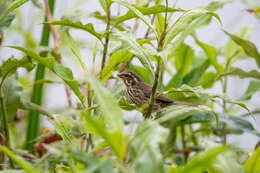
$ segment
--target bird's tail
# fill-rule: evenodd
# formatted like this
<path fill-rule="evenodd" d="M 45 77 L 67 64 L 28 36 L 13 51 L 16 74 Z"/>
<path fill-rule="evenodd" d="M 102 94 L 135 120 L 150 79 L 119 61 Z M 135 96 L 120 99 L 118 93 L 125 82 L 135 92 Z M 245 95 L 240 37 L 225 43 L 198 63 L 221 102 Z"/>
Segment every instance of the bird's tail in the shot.
<path fill-rule="evenodd" d="M 174 101 L 173 100 L 172 105 L 180 105 L 189 106 L 196 107 L 199 105 L 190 103 L 178 101 Z"/>

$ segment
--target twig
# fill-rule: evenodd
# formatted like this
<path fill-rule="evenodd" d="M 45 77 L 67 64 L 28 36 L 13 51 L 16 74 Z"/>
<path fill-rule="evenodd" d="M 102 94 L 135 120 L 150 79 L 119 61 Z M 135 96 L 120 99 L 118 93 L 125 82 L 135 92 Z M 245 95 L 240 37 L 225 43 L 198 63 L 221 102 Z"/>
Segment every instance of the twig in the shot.
<path fill-rule="evenodd" d="M 107 19 L 106 34 L 104 47 L 102 59 L 101 70 L 101 74 L 102 72 L 102 71 L 105 65 L 107 53 L 109 41 L 110 24 L 110 20 L 111 16 L 110 7 L 108 7 L 107 12 Z"/>
<path fill-rule="evenodd" d="M 157 67 L 156 69 L 154 82 L 152 87 L 152 91 L 149 102 L 148 111 L 145 112 L 144 117 L 149 118 L 151 115 L 153 106 L 155 102 L 155 95 L 158 84 L 159 79 L 160 75 L 161 65 L 161 59 L 159 56 L 158 59 Z M 168 0 L 166 0 L 166 7 L 165 18 L 164 29 L 158 41 L 158 46 L 157 50 L 160 51 L 161 51 L 163 45 L 163 41 L 165 37 L 166 33 L 167 25 L 167 21 L 168 5 Z"/>
<path fill-rule="evenodd" d="M 47 21 L 49 24 L 49 25 L 51 32 L 54 42 L 55 51 L 59 56 L 60 54 L 60 48 L 57 35 L 55 29 L 53 25 L 49 23 L 52 21 L 52 16 L 50 8 L 48 2 L 48 0 L 44 0 L 45 7 L 46 11 Z M 68 85 L 66 84 L 64 84 L 65 88 L 65 90 L 67 97 L 68 104 L 70 108 L 72 108 L 72 104 L 71 93 Z M 62 60 L 60 57 L 58 61 L 59 64 L 63 64 Z"/>
<path fill-rule="evenodd" d="M 182 146 L 183 150 L 185 150 L 186 146 L 185 133 L 185 127 L 183 124 L 181 127 L 181 132 Z M 184 157 L 184 163 L 186 163 L 188 158 L 188 153 L 186 152 L 183 153 Z"/>

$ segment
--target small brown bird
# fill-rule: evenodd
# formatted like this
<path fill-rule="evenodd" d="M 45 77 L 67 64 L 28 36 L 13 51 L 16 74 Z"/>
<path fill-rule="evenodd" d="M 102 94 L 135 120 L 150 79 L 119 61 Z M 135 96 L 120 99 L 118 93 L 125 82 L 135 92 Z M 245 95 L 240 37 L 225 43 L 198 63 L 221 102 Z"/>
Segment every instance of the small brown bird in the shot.
<path fill-rule="evenodd" d="M 119 76 L 123 81 L 126 86 L 126 93 L 125 91 L 126 100 L 130 103 L 136 104 L 139 108 L 140 107 L 145 104 L 148 104 L 152 91 L 152 87 L 144 82 L 136 73 L 132 72 L 128 71 L 130 72 L 123 72 L 118 74 L 118 78 Z M 173 100 L 166 96 L 161 94 L 157 91 L 156 92 L 155 96 L 156 98 L 155 103 L 153 107 L 153 111 L 157 111 L 161 108 L 171 105 L 178 105 L 195 106 L 197 106 L 193 104 L 176 101 Z"/>

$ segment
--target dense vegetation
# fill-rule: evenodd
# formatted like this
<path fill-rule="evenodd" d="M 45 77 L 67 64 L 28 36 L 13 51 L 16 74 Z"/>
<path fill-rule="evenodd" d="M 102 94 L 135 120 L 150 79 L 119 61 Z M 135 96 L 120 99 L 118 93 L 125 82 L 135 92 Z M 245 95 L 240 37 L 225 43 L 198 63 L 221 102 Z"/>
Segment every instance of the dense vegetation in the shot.
<path fill-rule="evenodd" d="M 173 1 L 151 0 L 137 0 L 134 4 L 121 0 L 98 0 L 103 11 L 96 11 L 87 15 L 86 22 L 80 21 L 84 13 L 79 8 L 81 1 L 70 1 L 71 5 L 70 13 L 59 18 L 53 17 L 55 10 L 55 0 L 33 1 L 25 0 L 0 0 L 0 50 L 9 49 L 17 53 L 10 57 L 1 56 L 0 77 L 0 110 L 1 114 L 0 129 L 0 164 L 1 172 L 38 172 L 97 172 L 101 173 L 118 172 L 146 172 L 199 173 L 203 172 L 214 173 L 224 172 L 229 173 L 260 173 L 260 146 L 248 152 L 235 144 L 229 144 L 227 138 L 231 135 L 242 135 L 245 131 L 260 138 L 260 134 L 248 119 L 254 120 L 259 109 L 249 109 L 248 103 L 254 94 L 260 90 L 260 55 L 254 43 L 249 40 L 253 29 L 246 25 L 235 33 L 226 30 L 222 30 L 228 40 L 224 45 L 218 46 L 201 41 L 197 33 L 201 27 L 206 27 L 213 21 L 217 21 L 220 29 L 223 21 L 219 16 L 217 10 L 224 8 L 226 4 L 232 5 L 233 1 L 211 1 L 207 6 L 181 10 Z M 182 106 L 169 106 L 158 111 L 148 118 L 140 118 L 143 113 L 150 105 L 145 105 L 141 108 L 127 102 L 124 97 L 125 85 L 115 74 L 124 71 L 134 71 L 146 82 L 172 99 L 200 105 L 196 107 Z M 64 88 L 68 105 L 64 108 L 46 109 L 44 103 L 51 101 L 43 99 L 48 92 L 46 86 L 58 85 Z M 242 80 L 247 79 L 251 82 L 243 95 L 238 100 L 229 98 L 229 82 L 232 76 L 239 76 Z M 24 19 L 20 7 L 30 2 L 44 20 L 36 16 L 29 21 L 30 16 Z M 257 68 L 251 71 L 234 66 L 234 63 L 246 59 L 254 59 Z M 5 33 L 12 30 L 17 35 L 24 38 L 24 45 L 4 44 L 11 36 Z M 259 5 L 244 0 L 248 12 L 259 19 Z M 77 32 L 86 32 L 93 42 L 81 41 L 72 36 Z M 222 86 L 222 93 L 215 93 L 208 91 L 216 85 Z M 43 26 L 42 32 L 37 33 L 40 40 L 31 32 L 33 28 Z M 82 49 L 90 45 L 92 54 L 83 56 Z M 82 74 L 76 77 L 72 63 L 79 64 L 76 69 Z M 24 21 L 31 23 L 31 28 L 27 31 L 23 26 Z M 186 38 L 193 39 L 194 45 L 187 44 Z M 142 24 L 142 36 L 136 34 Z M 46 117 L 53 127 L 51 128 L 42 117 Z M 102 23 L 103 28 L 97 29 L 96 23 Z M 154 95 L 152 95 L 149 104 L 153 104 Z M 199 51 L 193 47 L 196 43 Z"/>

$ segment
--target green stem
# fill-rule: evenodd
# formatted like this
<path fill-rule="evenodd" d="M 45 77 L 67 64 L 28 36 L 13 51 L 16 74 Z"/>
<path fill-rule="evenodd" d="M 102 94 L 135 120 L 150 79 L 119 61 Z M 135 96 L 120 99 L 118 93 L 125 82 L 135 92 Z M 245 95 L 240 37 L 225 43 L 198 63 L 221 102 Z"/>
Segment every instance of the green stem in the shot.
<path fill-rule="evenodd" d="M 184 156 L 184 163 L 186 163 L 188 159 L 188 153 L 185 152 L 186 147 L 185 134 L 185 127 L 183 124 L 181 127 L 181 134 L 182 144 L 182 148 L 184 152 L 183 154 Z"/>
<path fill-rule="evenodd" d="M 152 92 L 150 97 L 149 104 L 147 110 L 147 111 L 144 115 L 144 117 L 149 118 L 151 115 L 153 106 L 155 102 L 155 94 L 158 86 L 161 68 L 161 57 L 157 57 L 158 59 L 157 67 L 156 69 L 154 82 L 152 88 Z M 157 50 L 158 52 L 162 50 L 164 38 L 165 38 L 167 26 L 167 21 L 168 5 L 168 0 L 166 0 L 166 7 L 165 18 L 164 29 L 158 41 L 158 46 Z"/>
<path fill-rule="evenodd" d="M 39 111 L 30 111 L 28 115 L 27 131 L 26 138 L 26 143 L 25 148 L 30 150 L 33 149 L 34 142 L 30 142 L 37 137 L 39 129 L 40 123 Z M 33 103 L 40 105 L 42 104 L 43 88 L 43 83 L 38 84 L 34 85 L 31 101 Z M 48 46 L 49 42 L 50 34 L 50 29 L 48 24 L 44 24 L 42 34 L 40 46 Z M 36 83 L 39 79 L 40 80 L 44 79 L 45 73 L 45 66 L 41 64 L 39 64 L 38 63 L 34 82 L 35 81 Z M 49 0 L 49 5 L 52 15 L 54 8 L 55 0 Z M 41 51 L 40 56 L 45 57 L 47 56 L 47 52 L 42 52 Z M 47 21 L 47 17 L 45 17 L 45 22 Z"/>
<path fill-rule="evenodd" d="M 0 102 L 1 106 L 2 120 L 3 120 L 2 122 L 5 133 L 5 144 L 7 148 L 11 150 L 11 146 L 10 137 L 9 127 L 7 119 L 7 113 L 6 109 L 5 102 L 2 92 L 2 85 L 3 81 L 1 82 L 0 91 Z M 10 159 L 10 164 L 13 169 L 14 167 L 14 165 L 11 158 Z"/>
<path fill-rule="evenodd" d="M 101 73 L 105 65 L 107 54 L 108 47 L 109 41 L 110 24 L 110 20 L 111 16 L 110 7 L 108 7 L 107 12 L 107 18 L 106 33 L 105 42 L 104 47 L 102 60 L 101 71 Z"/>

